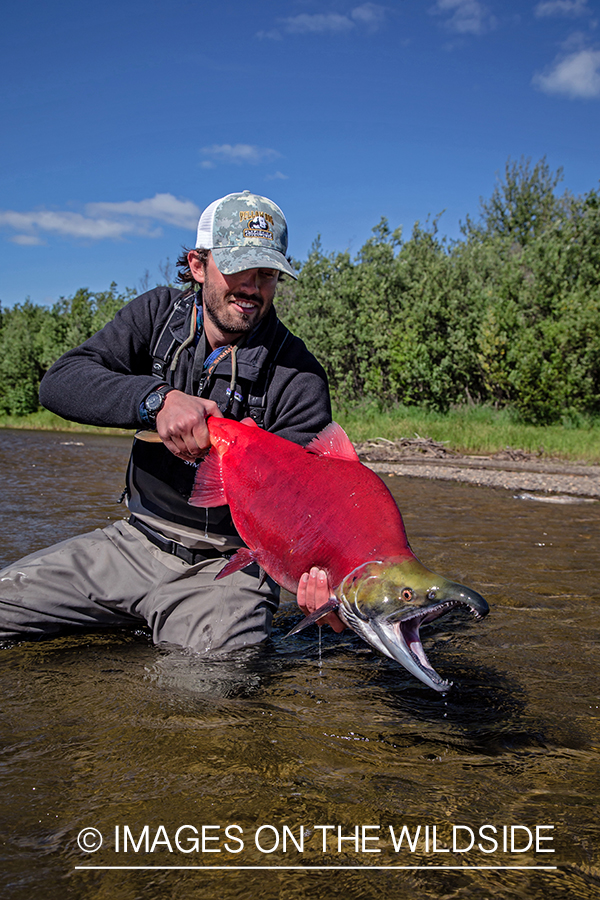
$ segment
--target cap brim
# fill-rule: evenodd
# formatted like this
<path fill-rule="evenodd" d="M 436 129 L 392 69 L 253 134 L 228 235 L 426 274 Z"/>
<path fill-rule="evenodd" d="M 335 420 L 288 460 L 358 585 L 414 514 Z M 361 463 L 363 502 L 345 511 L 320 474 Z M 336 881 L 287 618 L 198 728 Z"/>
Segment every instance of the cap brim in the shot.
<path fill-rule="evenodd" d="M 297 280 L 298 276 L 283 254 L 279 251 L 268 247 L 238 246 L 225 248 L 213 248 L 211 252 L 215 263 L 220 272 L 227 275 L 234 274 L 248 269 L 264 267 L 277 269 Z"/>

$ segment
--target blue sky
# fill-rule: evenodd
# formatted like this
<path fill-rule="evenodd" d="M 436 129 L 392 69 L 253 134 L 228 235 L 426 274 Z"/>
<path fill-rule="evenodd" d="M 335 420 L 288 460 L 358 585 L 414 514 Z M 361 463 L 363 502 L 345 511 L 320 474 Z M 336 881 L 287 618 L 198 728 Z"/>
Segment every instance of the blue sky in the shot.
<path fill-rule="evenodd" d="M 188 2 L 184 0 L 106 0 L 101 4 L 56 0 L 51 4 L 34 1 L 5 8 L 0 41 L 6 83 L 1 97 L 0 234 L 0 301 L 5 308 L 28 297 L 37 303 L 50 303 L 83 287 L 103 291 L 115 280 L 120 288 L 141 286 L 146 272 L 151 285 L 161 281 L 160 266 L 194 241 L 197 216 L 205 205 L 231 191 L 248 189 L 272 197 L 287 213 L 292 256 L 304 260 L 319 233 L 325 250 L 358 250 L 382 216 L 409 236 L 414 222 L 442 212 L 440 231 L 455 238 L 466 215 L 477 215 L 480 196 L 489 197 L 508 157 L 546 157 L 551 169 L 564 168 L 563 187 L 577 194 L 597 188 L 600 176 L 600 11 L 598 0 L 400 0 L 388 3 L 330 0 Z"/>

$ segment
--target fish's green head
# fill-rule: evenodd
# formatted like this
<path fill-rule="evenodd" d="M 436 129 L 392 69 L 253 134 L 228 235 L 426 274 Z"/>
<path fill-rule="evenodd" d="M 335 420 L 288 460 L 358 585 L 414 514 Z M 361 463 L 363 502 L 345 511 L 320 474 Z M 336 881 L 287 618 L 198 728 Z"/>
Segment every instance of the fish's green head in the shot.
<path fill-rule="evenodd" d="M 475 591 L 439 576 L 424 567 L 415 557 L 394 560 L 374 561 L 362 565 L 346 576 L 335 593 L 339 601 L 338 615 L 350 627 L 381 652 L 397 661 L 428 686 L 439 692 L 446 692 L 452 684 L 442 679 L 429 663 L 420 639 L 420 627 L 436 620 L 452 610 L 465 609 L 479 619 L 488 614 L 489 608 L 483 597 Z"/>

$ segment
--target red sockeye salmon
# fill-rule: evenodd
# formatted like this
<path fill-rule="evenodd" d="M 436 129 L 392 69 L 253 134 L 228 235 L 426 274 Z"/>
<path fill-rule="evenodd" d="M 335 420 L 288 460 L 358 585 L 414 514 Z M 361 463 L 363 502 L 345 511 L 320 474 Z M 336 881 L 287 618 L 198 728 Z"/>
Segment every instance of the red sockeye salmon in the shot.
<path fill-rule="evenodd" d="M 206 420 L 212 444 L 209 454 L 199 467 L 189 504 L 201 507 L 229 505 L 236 529 L 247 546 L 238 550 L 217 577 L 222 578 L 255 562 L 285 589 L 295 594 L 300 576 L 314 565 L 326 571 L 332 591 L 330 601 L 302 622 L 291 634 L 335 610 L 343 622 L 380 652 L 396 660 L 431 688 L 444 693 L 451 686 L 431 666 L 423 650 L 418 629 L 455 608 L 466 608 L 480 618 L 488 613 L 488 604 L 478 593 L 432 573 L 421 564 L 410 549 L 399 508 L 382 479 L 359 461 L 357 454 L 342 428 L 333 422 L 305 448 L 261 429 L 248 419 L 242 422 L 212 417 Z"/>

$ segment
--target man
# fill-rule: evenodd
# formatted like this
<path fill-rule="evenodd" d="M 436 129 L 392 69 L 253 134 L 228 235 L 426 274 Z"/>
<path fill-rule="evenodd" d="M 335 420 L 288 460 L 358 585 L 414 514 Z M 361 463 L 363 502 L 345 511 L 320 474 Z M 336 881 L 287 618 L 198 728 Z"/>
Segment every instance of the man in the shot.
<path fill-rule="evenodd" d="M 186 289 L 157 288 L 129 302 L 103 330 L 56 362 L 43 379 L 39 395 L 43 405 L 66 418 L 88 424 L 156 430 L 160 443 L 135 438 L 128 470 L 126 495 L 131 517 L 33 554 L 0 573 L 0 640 L 47 637 L 69 630 L 148 624 L 155 642 L 205 650 L 229 650 L 255 644 L 267 638 L 278 602 L 278 587 L 269 579 L 261 584 L 256 566 L 214 582 L 214 577 L 241 543 L 226 506 L 203 511 L 187 505 L 197 468 L 210 445 L 207 416 L 252 417 L 258 425 L 305 446 L 332 418 L 325 372 L 299 339 L 290 334 L 277 317 L 272 303 L 280 273 L 297 277 L 287 260 L 287 223 L 281 210 L 270 200 L 246 191 L 213 201 L 200 217 L 195 248 L 179 259 L 181 281 L 190 282 Z M 309 610 L 328 597 L 325 575 L 312 569 L 302 580 L 298 599 Z"/>

